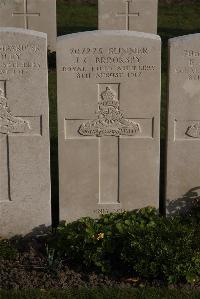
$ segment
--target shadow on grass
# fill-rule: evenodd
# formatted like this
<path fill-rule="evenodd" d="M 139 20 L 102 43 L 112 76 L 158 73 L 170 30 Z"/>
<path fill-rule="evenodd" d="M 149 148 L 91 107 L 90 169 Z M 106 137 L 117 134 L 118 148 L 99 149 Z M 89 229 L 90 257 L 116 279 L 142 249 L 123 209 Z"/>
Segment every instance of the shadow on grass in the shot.
<path fill-rule="evenodd" d="M 71 27 L 67 26 L 61 26 L 63 27 L 58 27 L 58 36 L 70 34 L 75 33 L 89 31 L 97 30 L 97 27 L 91 27 L 75 26 Z"/>
<path fill-rule="evenodd" d="M 55 228 L 59 223 L 59 189 L 58 170 L 58 142 L 57 138 L 51 138 L 51 182 L 52 182 L 51 186 L 52 206 L 52 227 Z"/>
<path fill-rule="evenodd" d="M 167 208 L 166 206 L 167 212 L 167 213 L 171 215 L 183 214 L 188 214 L 192 211 L 195 211 L 195 209 L 199 211 L 200 207 L 200 186 L 199 186 L 192 188 L 187 192 L 182 197 L 172 201 L 167 200 L 166 202 Z"/>
<path fill-rule="evenodd" d="M 166 156 L 166 141 L 165 139 L 161 139 L 160 144 L 160 195 L 159 206 L 159 210 L 160 214 L 164 216 L 166 215 L 166 211 L 165 196 L 165 174 Z"/>
<path fill-rule="evenodd" d="M 52 70 L 56 69 L 56 52 L 48 52 L 48 69 Z"/>

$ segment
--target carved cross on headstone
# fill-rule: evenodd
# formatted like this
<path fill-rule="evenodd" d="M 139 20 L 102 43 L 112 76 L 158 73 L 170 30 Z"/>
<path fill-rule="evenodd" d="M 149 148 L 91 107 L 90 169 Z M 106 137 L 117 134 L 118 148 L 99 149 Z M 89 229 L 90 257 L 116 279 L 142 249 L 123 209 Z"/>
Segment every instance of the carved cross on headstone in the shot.
<path fill-rule="evenodd" d="M 11 188 L 11 174 L 10 151 L 10 138 L 15 135 L 20 136 L 42 135 L 40 133 L 36 134 L 35 133 L 31 123 L 35 122 L 35 123 L 39 121 L 38 128 L 41 127 L 41 122 L 40 117 L 28 116 L 24 116 L 25 120 L 24 121 L 23 117 L 14 116 L 11 111 L 9 105 L 7 97 L 7 80 L 0 80 L 0 149 L 1 147 L 0 154 L 0 174 L 1 178 L 0 181 L 0 202 L 5 201 L 12 201 Z"/>
<path fill-rule="evenodd" d="M 126 119 L 120 110 L 119 91 L 119 84 L 106 84 L 99 84 L 98 109 L 96 112 L 97 116 L 96 120 L 72 119 L 65 119 L 65 139 L 72 138 L 74 139 L 87 138 L 91 139 L 98 138 L 99 142 L 99 204 L 119 204 L 119 154 L 120 138 L 126 138 L 141 137 L 143 132 L 140 125 L 143 119 L 137 119 L 137 123 L 132 119 Z M 69 134 L 66 129 L 70 127 L 74 125 L 76 131 L 80 137 L 79 137 L 74 133 L 69 138 Z"/>
<path fill-rule="evenodd" d="M 0 7 L 2 7 L 6 5 L 6 0 L 0 0 Z"/>
<path fill-rule="evenodd" d="M 22 12 L 14 12 L 13 11 L 12 16 L 24 17 L 24 27 L 25 29 L 29 29 L 28 18 L 31 17 L 39 17 L 40 15 L 40 13 L 32 12 L 28 12 L 28 0 L 23 0 L 24 2 L 24 11 Z"/>
<path fill-rule="evenodd" d="M 119 13 L 118 12 L 117 17 L 125 17 L 126 19 L 126 30 L 130 30 L 130 17 L 139 17 L 140 13 L 139 15 L 139 12 L 131 13 L 130 10 L 130 3 L 132 3 L 132 0 L 125 0 L 126 8 L 126 12 L 124 13 Z"/>

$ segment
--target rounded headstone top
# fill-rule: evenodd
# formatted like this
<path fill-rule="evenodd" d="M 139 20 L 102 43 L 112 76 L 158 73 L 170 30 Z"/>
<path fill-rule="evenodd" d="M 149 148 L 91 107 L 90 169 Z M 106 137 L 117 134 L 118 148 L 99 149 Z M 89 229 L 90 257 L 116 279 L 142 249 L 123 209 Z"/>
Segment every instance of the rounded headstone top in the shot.
<path fill-rule="evenodd" d="M 9 33 L 17 33 L 29 35 L 35 36 L 43 38 L 47 38 L 47 34 L 43 32 L 40 32 L 32 30 L 24 29 L 13 27 L 1 27 L 0 29 L 0 33 L 4 33 L 2 32 Z"/>
<path fill-rule="evenodd" d="M 174 43 L 181 42 L 187 40 L 194 39 L 192 40 L 196 39 L 200 40 L 200 33 L 195 33 L 193 34 L 185 35 L 177 37 L 176 37 L 169 39 L 169 45 L 173 44 Z"/>
<path fill-rule="evenodd" d="M 93 31 L 82 32 L 70 34 L 61 36 L 57 38 L 58 41 L 62 41 L 63 40 L 77 38 L 81 36 L 83 37 L 87 37 L 92 36 L 90 37 L 101 36 L 110 36 L 133 37 L 152 39 L 161 41 L 161 37 L 155 34 L 140 32 L 135 31 L 119 30 L 95 30 Z"/>

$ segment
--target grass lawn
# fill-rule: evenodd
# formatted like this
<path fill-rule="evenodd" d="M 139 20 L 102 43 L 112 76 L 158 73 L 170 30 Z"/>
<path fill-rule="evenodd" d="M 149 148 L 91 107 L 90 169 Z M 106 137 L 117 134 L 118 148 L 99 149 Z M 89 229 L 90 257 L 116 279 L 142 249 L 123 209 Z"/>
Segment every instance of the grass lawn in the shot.
<path fill-rule="evenodd" d="M 76 290 L 56 291 L 52 291 L 48 292 L 36 290 L 18 291 L 0 291 L 0 299 L 105 299 L 138 299 L 152 299 L 156 298 L 163 299 L 200 299 L 200 292 L 194 291 L 193 292 L 189 291 L 170 290 L 164 289 L 160 290 L 154 289 L 134 289 L 128 288 L 130 289 L 82 289 Z"/>

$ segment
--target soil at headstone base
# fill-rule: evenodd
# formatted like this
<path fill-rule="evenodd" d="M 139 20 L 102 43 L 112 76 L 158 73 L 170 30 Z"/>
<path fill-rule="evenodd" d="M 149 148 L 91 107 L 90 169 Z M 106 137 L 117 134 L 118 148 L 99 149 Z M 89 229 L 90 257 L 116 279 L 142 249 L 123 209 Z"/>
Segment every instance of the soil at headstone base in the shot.
<path fill-rule="evenodd" d="M 129 287 L 138 287 L 142 286 L 159 288 L 165 286 L 161 281 L 157 280 L 150 282 L 143 281 L 132 277 L 114 278 L 92 272 L 89 273 L 81 271 L 79 265 L 67 267 L 69 265 L 54 262 L 54 266 L 50 266 L 49 263 L 48 258 L 36 251 L 32 248 L 29 252 L 22 252 L 16 259 L 8 260 L 0 259 L 0 289 L 30 289 L 34 288 L 41 289 L 57 289 L 80 288 L 118 287 L 122 288 Z M 171 285 L 170 288 L 199 289 L 200 285 L 192 287 L 188 284 L 178 285 Z"/>
<path fill-rule="evenodd" d="M 105 276 L 100 274 L 79 272 L 71 269 L 66 265 L 59 264 L 54 267 L 49 267 L 47 259 L 41 256 L 37 255 L 33 252 L 25 253 L 16 259 L 11 261 L 7 260 L 0 260 L 0 289 L 28 289 L 32 288 L 47 289 L 57 289 L 76 288 L 87 287 L 91 288 L 100 287 L 116 287 L 118 286 L 123 287 L 130 286 L 130 284 L 119 280 L 111 279 Z"/>

